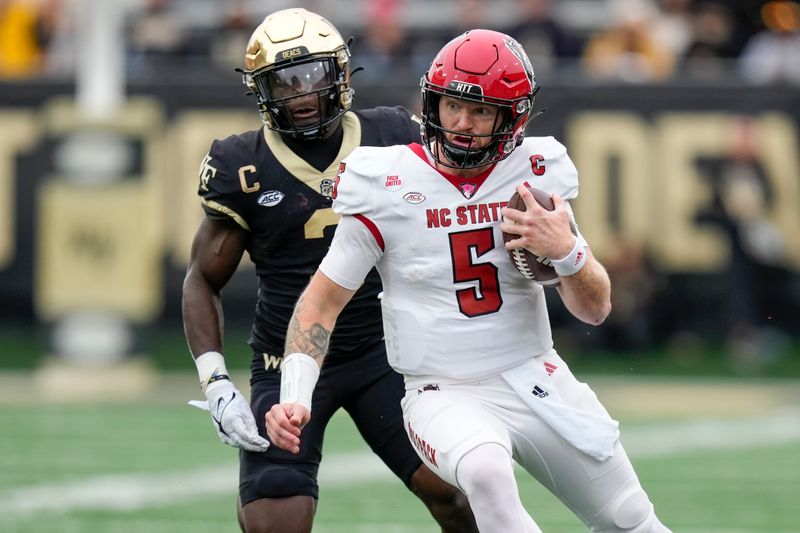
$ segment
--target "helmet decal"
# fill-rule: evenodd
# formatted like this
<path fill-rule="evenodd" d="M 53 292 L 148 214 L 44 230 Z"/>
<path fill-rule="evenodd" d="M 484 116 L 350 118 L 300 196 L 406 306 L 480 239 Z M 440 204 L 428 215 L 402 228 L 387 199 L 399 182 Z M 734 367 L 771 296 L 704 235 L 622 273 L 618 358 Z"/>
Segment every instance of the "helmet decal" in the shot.
<path fill-rule="evenodd" d="M 483 96 L 483 90 L 480 85 L 474 84 L 454 80 L 449 83 L 448 88 L 452 91 L 459 93 L 463 93 L 471 95 L 479 96 Z"/>
<path fill-rule="evenodd" d="M 533 67 L 531 62 L 521 45 L 514 39 L 509 36 L 504 40 L 504 44 L 513 55 L 521 62 L 529 80 L 533 86 L 534 80 L 534 76 Z"/>

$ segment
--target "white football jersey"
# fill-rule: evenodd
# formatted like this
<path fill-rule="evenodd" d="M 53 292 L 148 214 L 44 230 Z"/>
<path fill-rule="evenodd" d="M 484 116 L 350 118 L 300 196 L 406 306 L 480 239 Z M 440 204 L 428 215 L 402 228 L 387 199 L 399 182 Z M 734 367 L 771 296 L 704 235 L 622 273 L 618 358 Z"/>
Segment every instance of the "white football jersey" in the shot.
<path fill-rule="evenodd" d="M 427 151 L 420 145 L 357 148 L 341 163 L 333 209 L 342 215 L 355 215 L 369 230 L 357 238 L 372 237 L 381 249 L 373 257 L 383 282 L 383 320 L 389 361 L 393 368 L 407 377 L 435 376 L 440 380 L 472 380 L 492 376 L 551 350 L 553 346 L 543 287 L 524 278 L 512 264 L 505 249 L 499 225 L 502 219 L 500 211 L 515 191 L 516 186 L 523 183 L 570 200 L 578 194 L 577 172 L 563 145 L 551 137 L 529 137 L 506 158 L 480 176 L 471 179 L 459 178 L 436 170 Z M 346 263 L 327 260 L 320 267 L 336 283 L 342 277 L 332 265 Z M 345 246 L 336 246 L 339 231 L 329 254 L 347 254 Z M 338 230 L 346 231 L 354 226 L 341 223 Z"/>

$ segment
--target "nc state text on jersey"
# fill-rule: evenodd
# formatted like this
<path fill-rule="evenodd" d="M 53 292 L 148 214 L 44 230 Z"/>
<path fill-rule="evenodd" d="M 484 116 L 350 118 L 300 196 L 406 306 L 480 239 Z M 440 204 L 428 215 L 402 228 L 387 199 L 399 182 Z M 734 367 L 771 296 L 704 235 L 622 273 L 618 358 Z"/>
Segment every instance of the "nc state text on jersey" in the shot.
<path fill-rule="evenodd" d="M 488 223 L 491 222 L 498 222 L 502 219 L 500 211 L 508 202 L 505 201 L 501 202 L 496 202 L 461 205 L 453 209 L 447 208 L 431 208 L 426 210 L 427 226 L 429 228 L 449 227 L 454 223 L 459 226 Z"/>

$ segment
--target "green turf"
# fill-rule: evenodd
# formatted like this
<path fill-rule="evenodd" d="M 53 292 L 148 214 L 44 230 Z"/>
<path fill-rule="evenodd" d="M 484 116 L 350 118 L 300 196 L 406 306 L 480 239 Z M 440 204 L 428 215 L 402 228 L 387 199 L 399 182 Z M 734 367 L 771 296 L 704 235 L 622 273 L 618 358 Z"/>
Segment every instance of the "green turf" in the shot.
<path fill-rule="evenodd" d="M 800 339 L 785 338 L 764 352 L 765 356 L 749 360 L 739 360 L 729 356 L 725 345 L 718 341 L 692 337 L 688 340 L 676 340 L 636 351 L 609 351 L 597 350 L 587 351 L 578 347 L 570 336 L 561 333 L 555 343 L 574 372 L 582 374 L 599 374 L 621 376 L 645 376 L 662 375 L 695 377 L 702 376 L 709 377 L 718 376 L 747 378 L 754 377 L 800 377 Z M 46 352 L 47 340 L 46 331 L 28 326 L 11 327 L 0 324 L 0 369 L 33 369 L 40 365 Z M 159 327 L 140 332 L 138 349 L 150 357 L 157 369 L 170 371 L 191 369 L 191 362 L 181 327 L 177 325 L 171 328 Z M 251 356 L 246 341 L 250 331 L 240 326 L 228 328 L 225 333 L 226 362 L 230 370 L 248 370 Z"/>
<path fill-rule="evenodd" d="M 795 508 L 800 482 L 800 444 L 789 446 L 766 447 L 732 451 L 711 451 L 700 453 L 681 454 L 661 459 L 634 460 L 639 477 L 662 518 L 676 533 L 685 531 L 702 532 L 800 532 Z M 563 512 L 558 501 L 534 482 L 520 477 L 520 490 L 527 507 L 547 532 L 573 532 L 584 531 L 575 519 Z"/>
<path fill-rule="evenodd" d="M 207 464 L 215 458 L 233 458 L 226 448 L 218 448 L 207 432 L 212 431 L 210 420 L 207 427 L 203 424 L 207 415 L 179 405 L 150 407 L 119 405 L 69 407 L 56 405 L 18 408 L 0 407 L 0 426 L 16 430 L 5 432 L 0 440 L 0 487 L 69 480 L 104 473 L 123 473 L 188 468 L 200 464 Z"/>
<path fill-rule="evenodd" d="M 0 403 L 0 508 L 23 488 L 49 483 L 75 482 L 93 476 L 139 473 L 197 472 L 222 467 L 236 471 L 236 452 L 218 443 L 205 414 L 176 403 L 167 405 L 15 406 Z M 640 476 L 662 517 L 676 532 L 697 533 L 800 532 L 796 503 L 800 481 L 800 442 L 738 450 L 713 450 L 634 460 Z M 7 533 L 157 533 L 238 532 L 233 513 L 234 489 L 175 503 L 153 504 L 134 510 L 95 508 L 28 513 L 6 509 L 0 518 L 0 531 Z M 347 484 L 346 479 L 334 486 L 322 486 L 315 533 L 366 532 L 433 533 L 437 531 L 421 504 L 394 479 L 382 478 L 367 483 Z M 556 499 L 520 470 L 518 480 L 524 503 L 546 533 L 569 533 L 586 531 Z M 336 416 L 328 433 L 325 452 L 328 456 L 365 449 L 350 422 L 345 416 Z"/>

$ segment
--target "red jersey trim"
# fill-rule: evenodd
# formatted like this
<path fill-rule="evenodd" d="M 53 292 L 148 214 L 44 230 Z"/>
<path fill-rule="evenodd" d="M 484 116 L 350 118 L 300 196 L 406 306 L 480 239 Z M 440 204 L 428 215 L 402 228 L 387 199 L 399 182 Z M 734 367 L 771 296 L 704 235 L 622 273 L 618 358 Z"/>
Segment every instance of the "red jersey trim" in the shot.
<path fill-rule="evenodd" d="M 423 146 L 418 143 L 407 144 L 409 149 L 422 159 L 426 164 L 435 170 L 441 175 L 463 194 L 462 185 L 466 183 L 475 185 L 475 193 L 489 176 L 494 169 L 497 163 L 495 162 L 484 171 L 475 177 L 469 178 L 456 176 L 441 170 L 432 165 L 429 160 L 428 155 Z"/>
<path fill-rule="evenodd" d="M 379 230 L 375 224 L 369 219 L 363 215 L 359 214 L 355 214 L 354 217 L 363 223 L 372 234 L 380 248 L 382 252 L 385 251 L 385 244 L 382 236 Z"/>
<path fill-rule="evenodd" d="M 407 145 L 408 148 L 419 157 L 427 164 L 431 166 L 426 152 L 424 148 L 421 144 L 417 143 L 412 143 Z"/>

